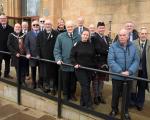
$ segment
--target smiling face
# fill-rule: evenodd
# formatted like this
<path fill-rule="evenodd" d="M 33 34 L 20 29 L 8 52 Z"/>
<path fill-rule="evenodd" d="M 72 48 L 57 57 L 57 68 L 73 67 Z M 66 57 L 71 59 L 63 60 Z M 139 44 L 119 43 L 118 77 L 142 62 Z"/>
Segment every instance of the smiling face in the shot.
<path fill-rule="evenodd" d="M 71 20 L 67 21 L 66 22 L 66 28 L 68 33 L 73 33 L 74 28 L 74 24 L 73 21 L 69 21 Z"/>
<path fill-rule="evenodd" d="M 16 23 L 14 27 L 14 31 L 17 33 L 20 33 L 21 31 L 21 25 L 18 23 Z"/>
<path fill-rule="evenodd" d="M 34 31 L 38 31 L 39 29 L 39 22 L 35 20 L 35 21 L 32 22 L 32 28 Z"/>
<path fill-rule="evenodd" d="M 0 15 L 0 22 L 2 25 L 6 25 L 7 23 L 7 17 L 4 15 Z"/>
<path fill-rule="evenodd" d="M 132 32 L 134 28 L 134 24 L 131 22 L 129 22 L 125 24 L 125 28 L 130 34 Z"/>
<path fill-rule="evenodd" d="M 105 31 L 105 26 L 98 26 L 97 29 L 98 33 L 102 35 L 104 35 Z"/>
<path fill-rule="evenodd" d="M 51 31 L 52 29 L 52 24 L 50 20 L 45 20 L 44 26 L 45 26 L 46 31 Z"/>
<path fill-rule="evenodd" d="M 146 39 L 147 41 L 148 33 L 146 28 L 142 28 L 140 31 L 139 36 L 141 41 L 144 42 Z"/>
<path fill-rule="evenodd" d="M 89 31 L 83 31 L 83 33 L 81 35 L 81 41 L 83 42 L 87 42 L 89 39 L 90 34 Z"/>

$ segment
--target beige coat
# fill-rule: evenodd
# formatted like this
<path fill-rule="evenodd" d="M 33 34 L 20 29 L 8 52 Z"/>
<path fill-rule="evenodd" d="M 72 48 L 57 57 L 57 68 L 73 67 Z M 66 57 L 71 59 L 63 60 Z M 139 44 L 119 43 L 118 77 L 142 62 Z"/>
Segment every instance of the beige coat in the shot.
<path fill-rule="evenodd" d="M 146 49 L 146 59 L 147 71 L 148 79 L 150 80 L 150 40 L 147 40 Z M 139 56 L 141 56 L 140 47 L 139 43 L 139 39 L 136 40 L 132 42 L 136 45 L 138 52 Z M 149 83 L 149 91 L 150 89 L 150 82 Z"/>

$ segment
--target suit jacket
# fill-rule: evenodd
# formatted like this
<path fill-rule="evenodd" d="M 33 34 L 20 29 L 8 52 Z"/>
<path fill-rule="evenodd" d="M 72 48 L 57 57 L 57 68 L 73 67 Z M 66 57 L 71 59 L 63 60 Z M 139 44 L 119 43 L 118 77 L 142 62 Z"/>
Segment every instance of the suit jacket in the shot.
<path fill-rule="evenodd" d="M 9 26 L 11 25 L 6 25 L 6 26 L 5 30 L 2 26 L 2 24 L 0 24 L 0 51 L 4 51 L 8 52 L 7 44 L 8 36 L 9 34 L 13 32 L 13 27 Z M 0 52 L 0 60 L 2 58 L 2 54 Z"/>
<path fill-rule="evenodd" d="M 37 49 L 36 48 L 37 36 L 34 31 L 31 31 L 27 33 L 25 37 L 25 46 L 26 52 L 27 54 L 31 54 L 32 57 L 37 57 Z M 30 65 L 32 66 L 36 66 L 37 65 L 37 61 L 33 60 L 30 60 Z"/>
<path fill-rule="evenodd" d="M 12 55 L 12 59 L 11 64 L 13 66 L 17 66 L 18 64 L 18 58 L 16 56 L 17 52 L 18 53 L 22 54 L 19 48 L 19 41 L 17 37 L 14 37 L 18 35 L 14 32 L 13 33 L 9 34 L 7 44 L 7 46 Z M 24 38 L 22 33 L 20 33 L 19 36 L 20 38 L 22 35 L 22 41 L 24 45 Z M 23 55 L 27 54 L 25 53 L 25 51 Z"/>
<path fill-rule="evenodd" d="M 95 32 L 95 35 L 91 37 L 91 41 L 94 45 L 96 50 L 97 56 L 97 64 L 104 65 L 102 64 L 107 64 L 107 57 L 109 48 L 109 44 L 110 38 L 107 36 L 105 36 L 106 43 L 104 40 L 99 34 Z"/>
<path fill-rule="evenodd" d="M 52 30 L 50 34 L 46 33 L 46 30 L 45 30 L 43 31 L 42 31 L 38 34 L 37 39 L 37 45 L 36 43 L 37 51 L 37 55 L 41 58 L 50 60 L 54 61 L 54 57 L 53 52 L 56 40 L 58 33 L 57 31 L 53 30 Z M 44 77 L 51 79 L 57 79 L 58 71 L 58 65 L 54 63 L 48 62 L 40 62 L 40 74 Z"/>
<path fill-rule="evenodd" d="M 76 27 L 74 30 L 75 35 L 76 34 L 79 34 L 80 35 L 79 31 L 79 27 Z M 89 29 L 83 26 L 83 31 L 82 32 L 86 30 L 90 31 L 89 30 Z"/>
<path fill-rule="evenodd" d="M 145 47 L 146 51 L 146 63 L 147 73 L 147 77 L 150 81 L 150 40 L 147 40 L 146 49 Z M 135 45 L 137 49 L 138 53 L 138 54 L 141 58 L 142 55 L 140 50 L 139 39 L 136 40 L 132 42 L 135 44 Z M 148 85 L 149 88 L 148 89 L 150 90 L 150 83 L 148 84 L 149 86 Z"/>

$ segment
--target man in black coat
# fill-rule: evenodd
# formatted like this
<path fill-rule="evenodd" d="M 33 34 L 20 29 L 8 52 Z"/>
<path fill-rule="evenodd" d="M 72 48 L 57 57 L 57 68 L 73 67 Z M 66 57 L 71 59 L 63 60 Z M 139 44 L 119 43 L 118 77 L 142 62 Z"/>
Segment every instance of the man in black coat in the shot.
<path fill-rule="evenodd" d="M 0 51 L 9 52 L 8 47 L 7 49 L 7 45 L 8 35 L 13 32 L 13 27 L 11 27 L 11 26 L 7 24 L 7 17 L 3 14 L 1 15 L 0 16 Z M 13 79 L 12 78 L 9 74 L 10 70 L 10 57 L 11 59 L 10 55 L 0 53 L 0 75 L 1 77 L 2 62 L 3 59 L 5 62 L 5 64 L 4 77 L 9 78 Z"/>
<path fill-rule="evenodd" d="M 12 58 L 11 65 L 15 67 L 16 71 L 17 79 L 19 79 L 20 84 L 26 87 L 27 87 L 27 84 L 25 83 L 26 69 L 27 59 L 25 57 L 21 57 L 21 55 L 25 55 L 26 53 L 24 45 L 24 36 L 25 36 L 21 31 L 21 25 L 18 23 L 16 23 L 14 27 L 14 32 L 10 34 L 9 33 L 7 44 L 8 48 L 10 51 L 12 55 Z"/>
<path fill-rule="evenodd" d="M 37 63 L 40 63 L 36 60 L 30 59 L 32 57 L 37 57 L 37 50 L 36 48 L 37 36 L 39 32 L 39 22 L 36 20 L 32 22 L 32 30 L 27 33 L 25 39 L 25 46 L 27 54 L 26 56 L 29 60 L 30 58 L 29 63 L 31 67 L 31 71 L 32 83 L 32 88 L 35 89 L 36 87 L 36 75 L 37 67 L 39 72 L 39 64 Z M 41 79 L 38 73 L 39 84 L 38 84 L 41 89 L 42 86 L 42 77 Z"/>
<path fill-rule="evenodd" d="M 91 36 L 91 41 L 94 45 L 96 50 L 97 56 L 96 54 L 97 58 L 97 68 L 103 70 L 107 70 L 107 57 L 109 48 L 109 44 L 110 38 L 104 34 L 105 32 L 105 23 L 103 22 L 98 22 L 97 27 L 97 32 L 95 32 L 94 36 Z M 108 79 L 107 74 L 103 73 L 97 73 L 95 78 L 94 78 L 93 82 L 92 86 L 93 84 L 94 99 L 94 103 L 97 104 L 101 103 L 106 104 L 106 102 L 103 97 L 102 92 L 104 84 L 104 81 Z"/>
<path fill-rule="evenodd" d="M 37 54 L 39 58 L 46 59 L 54 61 L 55 60 L 54 57 L 53 52 L 56 40 L 56 38 L 58 34 L 58 32 L 52 29 L 52 24 L 50 20 L 45 20 L 44 27 L 45 25 L 45 30 L 40 32 L 37 37 Z M 44 61 L 40 62 L 40 75 L 42 76 L 43 80 L 43 84 L 44 92 L 48 92 L 50 91 L 54 96 L 56 93 L 56 86 L 58 85 L 56 85 L 58 77 L 58 65 L 54 63 L 46 62 L 42 62 Z"/>

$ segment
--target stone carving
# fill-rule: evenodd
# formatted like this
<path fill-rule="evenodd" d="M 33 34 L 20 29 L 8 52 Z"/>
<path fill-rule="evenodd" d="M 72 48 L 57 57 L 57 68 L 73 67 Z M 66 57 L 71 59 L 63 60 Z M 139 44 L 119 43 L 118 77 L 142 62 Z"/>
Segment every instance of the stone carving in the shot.
<path fill-rule="evenodd" d="M 4 13 L 3 0 L 0 0 L 0 14 L 3 14 Z"/>

